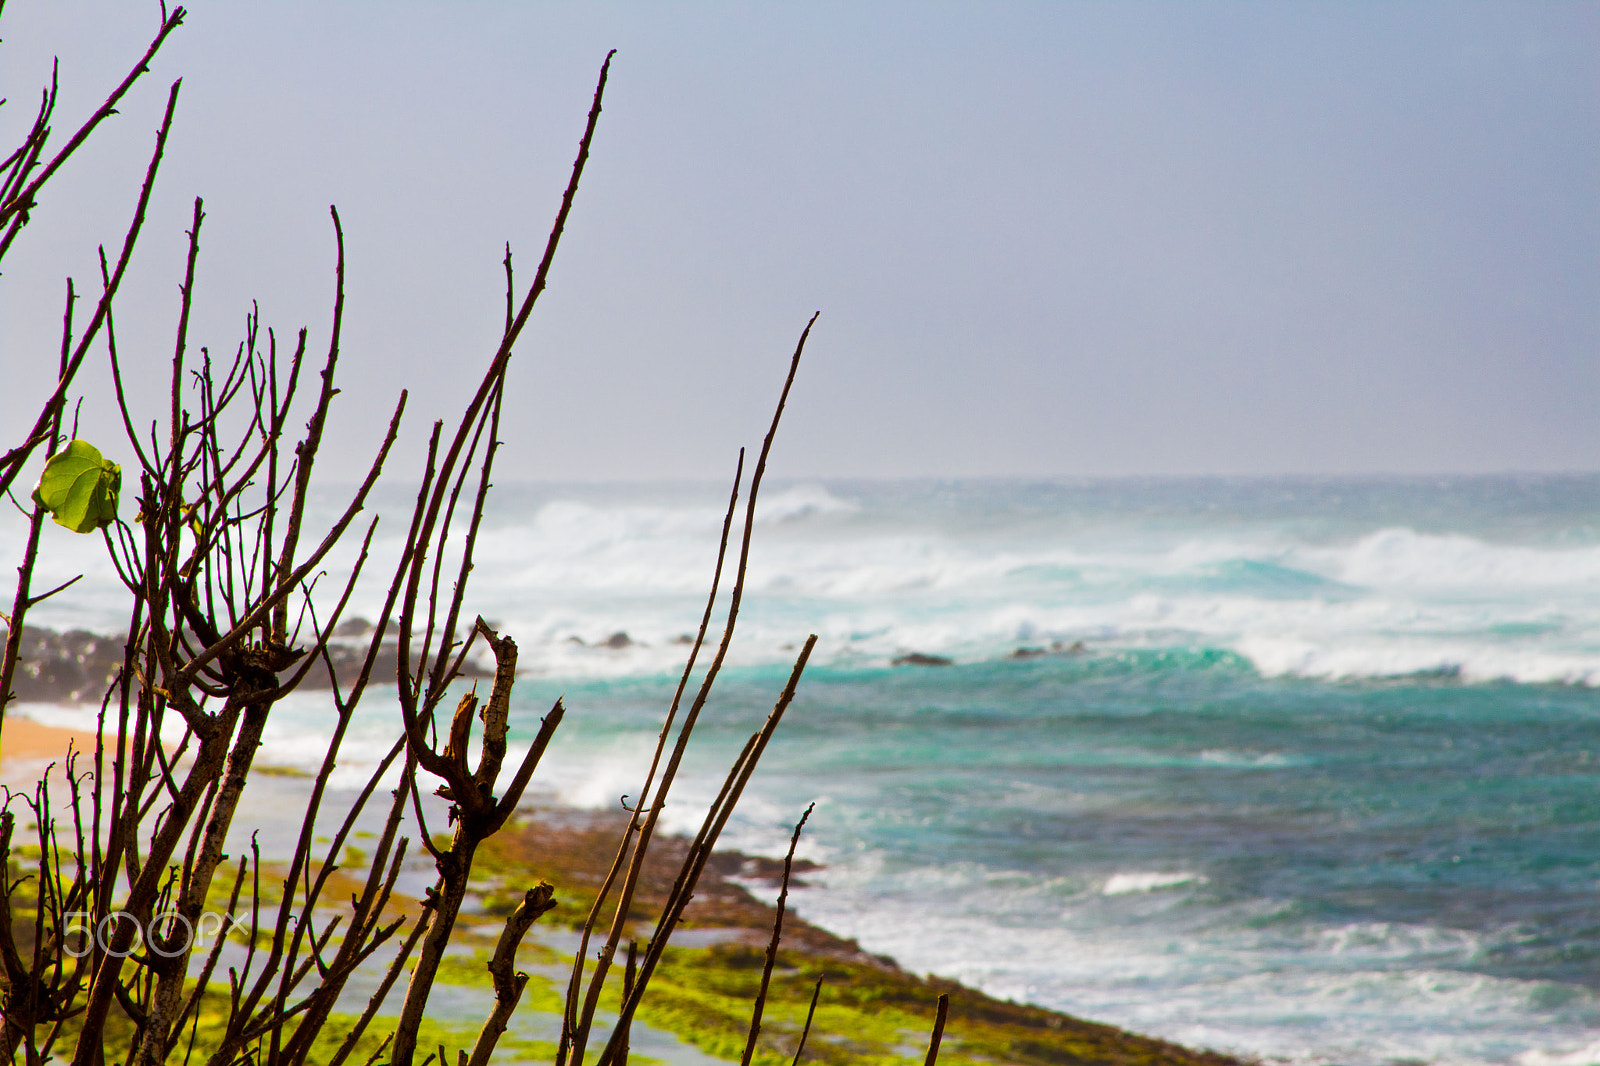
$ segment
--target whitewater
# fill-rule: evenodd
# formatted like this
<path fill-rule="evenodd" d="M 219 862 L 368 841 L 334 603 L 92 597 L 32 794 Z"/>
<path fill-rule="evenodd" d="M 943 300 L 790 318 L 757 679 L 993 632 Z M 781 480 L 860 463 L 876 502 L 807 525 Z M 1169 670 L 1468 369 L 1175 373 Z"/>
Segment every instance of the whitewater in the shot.
<path fill-rule="evenodd" d="M 801 914 L 913 969 L 1187 1043 L 1293 1063 L 1585 1065 L 1600 1054 L 1600 476 L 1429 478 L 822 482 L 778 485 L 760 506 L 740 631 L 669 822 L 685 825 L 776 695 L 806 634 L 820 636 L 805 682 L 730 831 L 735 847 L 780 854 L 804 804 L 819 801 L 801 850 L 827 867 L 793 898 Z M 526 739 L 557 695 L 570 710 L 540 775 L 549 795 L 595 807 L 634 793 L 706 595 L 727 488 L 709 485 L 515 485 L 495 489 L 469 604 L 520 642 L 515 729 Z M 115 632 L 121 599 L 92 539 L 53 530 L 37 582 L 47 587 L 83 571 L 88 579 L 32 616 L 37 625 Z M 311 767 L 326 743 L 323 697 L 304 692 L 279 709 L 262 758 Z M 377 751 L 393 736 L 392 706 L 370 697 L 355 732 Z M 409 506 L 384 497 L 376 553 L 393 552 Z M 353 609 L 373 613 L 383 590 L 374 582 Z"/>

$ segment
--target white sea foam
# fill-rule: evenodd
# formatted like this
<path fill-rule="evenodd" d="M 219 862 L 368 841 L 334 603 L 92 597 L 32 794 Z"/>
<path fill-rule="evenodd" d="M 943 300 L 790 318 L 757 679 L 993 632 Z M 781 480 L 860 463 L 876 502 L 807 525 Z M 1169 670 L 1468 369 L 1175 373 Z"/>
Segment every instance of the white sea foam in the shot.
<path fill-rule="evenodd" d="M 807 631 L 820 634 L 816 663 L 871 664 L 914 650 L 969 661 L 1003 657 L 1022 644 L 1089 642 L 1091 651 L 1187 644 L 1234 650 L 1268 676 L 1357 678 L 1446 672 L 1468 682 L 1496 680 L 1600 685 L 1600 546 L 1501 543 L 1463 533 L 1422 533 L 1400 526 L 1359 531 L 1343 540 L 1302 541 L 1283 528 L 1241 522 L 1130 529 L 1125 535 L 991 524 L 961 530 L 913 510 L 881 511 L 871 498 L 804 483 L 767 493 L 761 506 L 736 662 L 782 662 Z M 546 676 L 615 676 L 670 672 L 683 662 L 677 639 L 696 624 L 712 568 L 723 509 L 712 493 L 675 503 L 668 495 L 622 491 L 541 495 L 523 517 L 503 514 L 481 532 L 472 606 L 519 636 L 525 668 Z M 50 583 L 87 572 L 72 595 L 41 603 L 32 617 L 41 625 L 112 632 L 120 625 L 122 596 L 98 544 L 62 531 L 51 540 L 38 580 Z M 356 599 L 355 613 L 374 611 L 383 589 L 378 581 Z M 620 630 L 635 643 L 624 650 L 593 646 Z"/>
<path fill-rule="evenodd" d="M 1423 534 L 1404 528 L 1388 528 L 1371 533 L 1340 549 L 1300 549 L 1295 555 L 1320 562 L 1341 581 L 1372 587 L 1393 587 L 1518 590 L 1533 587 L 1574 591 L 1600 587 L 1600 546 L 1556 548 L 1493 544 L 1461 534 Z"/>
<path fill-rule="evenodd" d="M 1265 752 L 1259 753 L 1243 752 L 1220 749 L 1208 749 L 1201 752 L 1199 758 L 1203 763 L 1220 766 L 1244 768 L 1274 768 L 1295 765 L 1303 760 L 1295 756 L 1280 752 Z"/>
<path fill-rule="evenodd" d="M 1563 1050 L 1531 1049 L 1518 1054 L 1514 1060 L 1520 1066 L 1595 1066 L 1600 1063 L 1600 1039 L 1584 1046 Z"/>
<path fill-rule="evenodd" d="M 1509 648 L 1466 640 L 1446 641 L 1399 637 L 1385 641 L 1375 637 L 1347 639 L 1340 645 L 1320 645 L 1305 637 L 1253 636 L 1240 640 L 1236 647 L 1263 675 L 1338 678 L 1400 677 L 1432 673 L 1453 675 L 1466 682 L 1505 680 L 1526 683 L 1558 683 L 1593 686 L 1600 685 L 1600 662 L 1595 655 L 1576 652 L 1562 653 L 1529 648 Z"/>
<path fill-rule="evenodd" d="M 1313 950 L 1341 956 L 1353 955 L 1369 961 L 1388 960 L 1424 960 L 1459 961 L 1471 958 L 1484 945 L 1484 935 L 1465 930 L 1399 922 L 1356 922 L 1320 928 L 1315 931 L 1312 944 Z"/>
<path fill-rule="evenodd" d="M 46 725 L 89 733 L 94 733 L 97 727 L 100 708 L 84 704 L 66 705 L 26 701 L 20 701 L 7 705 L 6 712 L 8 716 L 13 714 Z"/>
<path fill-rule="evenodd" d="M 1148 892 L 1188 885 L 1205 883 L 1207 879 L 1197 873 L 1181 872 L 1121 872 L 1113 874 L 1105 883 L 1101 890 L 1102 894 L 1110 896 L 1129 893 Z"/>
<path fill-rule="evenodd" d="M 1586 1054 L 1583 1023 L 1559 1019 L 1538 1003 L 1538 983 L 1491 977 L 1462 970 L 1467 960 L 1494 944 L 1492 935 L 1417 924 L 1371 922 L 1326 927 L 1301 919 L 1285 925 L 1273 900 L 1252 900 L 1194 910 L 1176 906 L 1183 894 L 1157 891 L 1081 892 L 1073 881 L 990 871 L 963 862 L 929 870 L 901 870 L 874 856 L 835 855 L 828 868 L 790 896 L 799 914 L 900 960 L 915 972 L 926 970 L 963 980 L 997 996 L 1035 1002 L 1198 1046 L 1307 1066 L 1332 1062 L 1370 1064 L 1417 1059 L 1455 1066 L 1487 1066 L 1525 1049 L 1518 1066 L 1576 1066 L 1587 1059 L 1539 1056 Z M 1169 878 L 1178 875 L 1129 872 L 1133 878 Z"/>
<path fill-rule="evenodd" d="M 820 484 L 805 484 L 762 496 L 757 506 L 756 517 L 758 522 L 782 523 L 813 516 L 851 514 L 860 510 L 860 505 L 853 501 L 835 496 Z"/>

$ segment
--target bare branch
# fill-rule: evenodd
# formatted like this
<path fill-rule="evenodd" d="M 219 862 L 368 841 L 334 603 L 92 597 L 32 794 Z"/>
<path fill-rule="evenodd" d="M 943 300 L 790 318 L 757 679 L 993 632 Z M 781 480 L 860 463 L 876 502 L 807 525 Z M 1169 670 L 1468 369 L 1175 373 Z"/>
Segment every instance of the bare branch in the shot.
<path fill-rule="evenodd" d="M 753 1008 L 752 1018 L 744 1051 L 741 1058 L 741 1066 L 750 1066 L 760 1033 L 762 1016 L 780 941 L 795 851 L 804 825 L 815 807 L 814 802 L 807 808 L 796 825 L 785 859 L 772 936 L 766 951 L 762 977 Z"/>
<path fill-rule="evenodd" d="M 936 1017 L 931 1036 L 929 1048 L 925 1062 L 925 1066 L 936 1066 L 937 1057 L 946 1021 L 949 1004 L 949 994 L 942 994 L 938 997 Z"/>
<path fill-rule="evenodd" d="M 28 431 L 27 441 L 42 442 L 45 427 L 59 410 L 74 376 L 107 315 L 126 270 L 143 224 L 150 197 L 171 127 L 182 79 L 171 87 L 165 115 L 157 136 L 157 142 L 117 266 L 90 322 L 52 394 L 46 401 L 33 427 Z M 0 494 L 8 490 L 36 443 L 20 451 L 13 449 L 0 464 Z"/>
<path fill-rule="evenodd" d="M 825 975 L 819 975 L 816 982 L 804 1025 L 797 1044 L 791 1066 L 799 1066 L 800 1058 L 810 1031 Z"/>
<path fill-rule="evenodd" d="M 0 204 L 0 226 L 17 216 L 24 215 L 35 207 L 38 192 L 85 141 L 100 123 L 116 112 L 116 105 L 138 79 L 149 70 L 149 63 L 171 33 L 183 23 L 186 13 L 182 7 L 178 7 L 164 20 L 158 33 L 145 53 L 108 97 L 45 168 L 43 172 L 23 189 Z"/>
<path fill-rule="evenodd" d="M 478 1036 L 469 1060 L 469 1066 L 486 1066 L 500 1036 L 505 1032 L 509 1018 L 516 1006 L 529 976 L 515 971 L 515 954 L 527 930 L 537 919 L 556 905 L 552 885 L 542 882 L 526 892 L 524 898 L 507 920 L 488 965 L 496 997 L 495 1005 Z"/>

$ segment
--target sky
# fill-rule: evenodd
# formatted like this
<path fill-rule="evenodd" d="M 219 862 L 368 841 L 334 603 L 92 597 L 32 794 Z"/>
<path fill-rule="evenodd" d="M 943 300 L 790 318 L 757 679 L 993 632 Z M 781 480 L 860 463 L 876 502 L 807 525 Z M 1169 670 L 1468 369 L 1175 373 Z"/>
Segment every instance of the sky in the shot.
<path fill-rule="evenodd" d="M 312 352 L 326 350 L 335 256 L 328 206 L 339 206 L 348 250 L 348 298 L 331 470 L 352 478 L 363 470 L 401 387 L 411 389 L 403 460 L 414 463 L 430 421 L 459 411 L 499 338 L 505 241 L 530 278 L 567 177 L 602 58 L 617 48 L 595 147 L 549 285 L 513 363 L 501 476 L 553 481 L 724 478 L 740 445 L 758 446 L 799 331 L 819 311 L 772 470 L 793 477 L 1429 474 L 1600 470 L 1600 3 L 1568 3 L 227 3 L 198 0 L 143 82 L 52 186 L 0 276 L 0 429 L 9 440 L 31 419 L 56 359 L 66 277 L 92 289 L 96 244 L 121 242 L 171 81 L 184 78 L 175 132 L 118 317 L 118 340 L 149 419 L 161 412 L 193 197 L 206 199 L 191 345 L 232 354 L 253 299 L 282 339 L 307 326 Z M 156 3 L 10 0 L 0 21 L 0 142 L 16 142 L 57 55 L 63 84 L 58 136 L 104 97 L 157 27 Z M 114 439 L 102 354 L 86 369 L 83 425 Z"/>

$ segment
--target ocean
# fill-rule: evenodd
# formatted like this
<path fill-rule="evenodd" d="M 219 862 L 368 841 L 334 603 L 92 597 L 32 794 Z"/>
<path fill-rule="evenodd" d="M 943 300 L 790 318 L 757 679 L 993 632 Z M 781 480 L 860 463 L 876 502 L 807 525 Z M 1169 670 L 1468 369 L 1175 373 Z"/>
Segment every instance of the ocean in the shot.
<path fill-rule="evenodd" d="M 769 486 L 761 506 L 740 630 L 667 822 L 689 827 L 735 752 L 769 710 L 807 633 L 820 636 L 810 669 L 724 843 L 779 855 L 804 805 L 817 800 L 800 852 L 826 865 L 790 898 L 800 914 L 912 969 L 1185 1043 L 1291 1063 L 1583 1065 L 1600 1055 L 1600 475 L 1472 478 L 813 482 Z M 521 485 L 495 489 L 470 603 L 521 644 L 514 738 L 527 738 L 557 695 L 569 712 L 535 782 L 567 802 L 606 806 L 636 792 L 710 580 L 726 487 Z M 42 579 L 90 570 L 71 602 L 41 605 L 37 624 L 114 630 L 116 590 L 69 533 L 55 532 Z M 314 765 L 327 729 L 320 697 L 307 692 L 283 706 L 262 758 Z M 393 707 L 372 695 L 356 732 L 377 742 L 393 736 Z M 402 527 L 407 507 L 400 496 L 383 503 L 386 524 Z M 893 665 L 912 652 L 944 665 Z"/>

